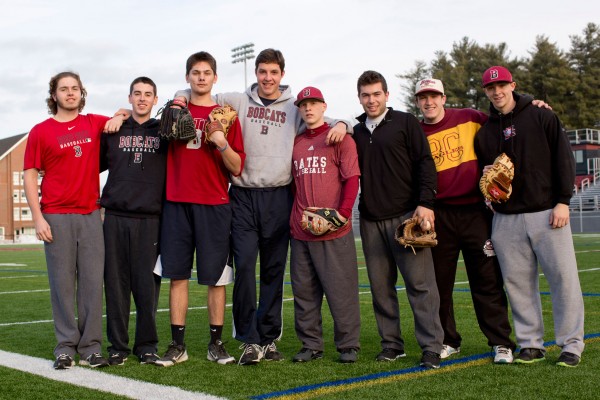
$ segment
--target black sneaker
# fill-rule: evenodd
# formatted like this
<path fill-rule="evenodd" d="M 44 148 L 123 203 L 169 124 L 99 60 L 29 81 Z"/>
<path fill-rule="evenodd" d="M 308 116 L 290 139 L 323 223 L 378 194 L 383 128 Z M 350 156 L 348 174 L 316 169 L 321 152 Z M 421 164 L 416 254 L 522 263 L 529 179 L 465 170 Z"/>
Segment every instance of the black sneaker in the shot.
<path fill-rule="evenodd" d="M 284 359 L 283 355 L 279 352 L 276 346 L 275 342 L 271 342 L 270 344 L 263 346 L 263 356 L 266 361 L 281 361 Z"/>
<path fill-rule="evenodd" d="M 376 361 L 394 361 L 399 358 L 405 357 L 406 353 L 402 350 L 395 349 L 391 348 L 384 348 L 376 357 Z"/>
<path fill-rule="evenodd" d="M 295 362 L 308 362 L 314 360 L 323 358 L 323 353 L 322 351 L 312 350 L 307 348 L 303 348 L 293 357 L 292 361 Z"/>
<path fill-rule="evenodd" d="M 529 364 L 545 360 L 545 353 L 542 349 L 529 348 L 521 349 L 518 355 L 514 360 L 514 363 L 523 364 Z"/>
<path fill-rule="evenodd" d="M 354 348 L 347 348 L 345 349 L 341 349 L 340 354 L 339 361 L 342 363 L 355 363 L 357 360 L 357 350 Z"/>
<path fill-rule="evenodd" d="M 240 345 L 240 349 L 243 349 L 242 355 L 240 357 L 238 364 L 241 365 L 253 365 L 259 363 L 263 356 L 263 349 L 260 345 L 256 344 L 245 344 Z"/>
<path fill-rule="evenodd" d="M 176 363 L 180 363 L 188 360 L 188 355 L 186 349 L 185 344 L 181 345 L 176 344 L 173 340 L 169 345 L 167 350 L 164 356 L 155 361 L 155 365 L 163 367 L 167 367 L 175 365 Z"/>
<path fill-rule="evenodd" d="M 110 365 L 108 360 L 105 358 L 99 353 L 94 353 L 92 354 L 86 358 L 79 361 L 79 364 L 84 366 L 88 366 L 92 368 L 97 368 L 106 367 Z"/>
<path fill-rule="evenodd" d="M 566 367 L 577 367 L 580 362 L 580 356 L 577 355 L 569 352 L 562 352 L 559 357 L 556 363 L 557 366 Z"/>
<path fill-rule="evenodd" d="M 60 354 L 56 359 L 53 365 L 54 369 L 61 370 L 65 369 L 69 369 L 75 365 L 75 362 L 72 357 L 66 354 Z"/>
<path fill-rule="evenodd" d="M 224 346 L 222 341 L 219 340 L 213 344 L 209 344 L 208 349 L 207 355 L 207 359 L 210 361 L 216 362 L 221 365 L 232 364 L 236 362 L 235 358 L 228 354 Z"/>
<path fill-rule="evenodd" d="M 127 359 L 127 356 L 124 355 L 120 353 L 111 353 L 113 354 L 109 354 L 109 356 L 108 360 L 110 365 L 113 366 L 119 365 L 123 365 Z"/>
<path fill-rule="evenodd" d="M 139 356 L 140 364 L 156 364 L 156 362 L 160 357 L 155 353 L 144 353 L 140 358 Z"/>
<path fill-rule="evenodd" d="M 439 354 L 429 351 L 424 351 L 421 359 L 420 366 L 427 369 L 436 369 L 440 368 L 440 363 L 441 359 Z"/>

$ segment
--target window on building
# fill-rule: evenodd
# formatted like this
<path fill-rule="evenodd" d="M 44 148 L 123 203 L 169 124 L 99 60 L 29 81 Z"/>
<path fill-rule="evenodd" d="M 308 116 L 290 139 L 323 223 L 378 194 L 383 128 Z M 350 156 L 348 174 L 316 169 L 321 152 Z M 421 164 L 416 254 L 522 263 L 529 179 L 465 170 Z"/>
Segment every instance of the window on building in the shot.
<path fill-rule="evenodd" d="M 19 190 L 15 189 L 14 191 L 13 189 L 13 203 L 15 204 L 20 203 Z"/>
<path fill-rule="evenodd" d="M 17 171 L 13 171 L 13 185 L 18 186 L 20 185 L 20 176 L 21 174 Z"/>
<path fill-rule="evenodd" d="M 27 203 L 26 194 L 25 196 L 25 191 L 23 190 L 21 190 L 20 195 L 21 203 Z"/>
<path fill-rule="evenodd" d="M 0 226 L 0 240 L 4 240 L 5 238 L 5 228 Z"/>
<path fill-rule="evenodd" d="M 21 210 L 21 220 L 24 221 L 31 221 L 32 219 L 32 215 L 30 209 L 27 207 L 22 207 Z"/>
<path fill-rule="evenodd" d="M 30 235 L 35 236 L 36 234 L 35 228 L 33 227 L 26 227 L 22 229 L 24 235 Z"/>
<path fill-rule="evenodd" d="M 20 208 L 18 207 L 14 207 L 13 218 L 15 221 L 19 221 L 20 219 Z"/>
<path fill-rule="evenodd" d="M 583 151 L 581 150 L 576 150 L 578 151 L 574 151 L 574 156 L 576 163 L 581 163 L 584 161 L 583 156 Z"/>

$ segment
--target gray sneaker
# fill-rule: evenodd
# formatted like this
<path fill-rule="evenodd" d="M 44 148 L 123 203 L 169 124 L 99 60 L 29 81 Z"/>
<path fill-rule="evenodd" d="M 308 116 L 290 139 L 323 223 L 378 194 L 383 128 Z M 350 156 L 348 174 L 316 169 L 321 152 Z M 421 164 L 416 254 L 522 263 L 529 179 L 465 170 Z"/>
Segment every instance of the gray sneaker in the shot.
<path fill-rule="evenodd" d="M 259 363 L 263 356 L 263 349 L 260 345 L 256 344 L 249 344 L 243 343 L 240 347 L 243 351 L 238 363 L 240 365 L 251 365 Z"/>
<path fill-rule="evenodd" d="M 292 361 L 295 362 L 308 362 L 314 360 L 323 358 L 323 353 L 322 351 L 312 350 L 307 348 L 303 348 L 293 357 Z"/>
<path fill-rule="evenodd" d="M 164 356 L 159 359 L 155 361 L 155 365 L 162 367 L 167 367 L 175 365 L 176 363 L 180 363 L 188 360 L 188 355 L 186 349 L 185 344 L 181 345 L 176 344 L 173 340 L 169 345 L 167 350 Z"/>
<path fill-rule="evenodd" d="M 94 353 L 92 354 L 86 358 L 79 361 L 79 364 L 83 366 L 88 366 L 92 368 L 97 368 L 106 367 L 110 365 L 108 360 L 105 358 L 99 353 Z"/>
<path fill-rule="evenodd" d="M 208 346 L 207 359 L 210 361 L 216 362 L 221 365 L 231 364 L 235 363 L 235 358 L 228 354 L 226 350 L 222 341 L 219 340 L 213 344 L 209 344 Z"/>
<path fill-rule="evenodd" d="M 348 348 L 340 350 L 340 354 L 339 361 L 342 363 L 355 363 L 357 360 L 357 350 L 354 348 Z"/>

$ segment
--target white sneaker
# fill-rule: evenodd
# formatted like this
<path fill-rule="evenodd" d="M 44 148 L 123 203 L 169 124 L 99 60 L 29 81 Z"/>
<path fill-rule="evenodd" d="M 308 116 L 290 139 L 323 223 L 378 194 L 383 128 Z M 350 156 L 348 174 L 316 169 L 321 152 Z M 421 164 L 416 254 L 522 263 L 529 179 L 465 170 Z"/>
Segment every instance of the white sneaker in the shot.
<path fill-rule="evenodd" d="M 451 356 L 452 354 L 456 354 L 460 353 L 460 347 L 455 348 L 446 344 L 442 346 L 442 351 L 440 354 L 440 358 L 447 358 Z"/>
<path fill-rule="evenodd" d="M 513 363 L 513 355 L 512 350 L 508 347 L 502 345 L 493 346 L 494 358 L 494 363 L 499 364 L 509 364 Z"/>

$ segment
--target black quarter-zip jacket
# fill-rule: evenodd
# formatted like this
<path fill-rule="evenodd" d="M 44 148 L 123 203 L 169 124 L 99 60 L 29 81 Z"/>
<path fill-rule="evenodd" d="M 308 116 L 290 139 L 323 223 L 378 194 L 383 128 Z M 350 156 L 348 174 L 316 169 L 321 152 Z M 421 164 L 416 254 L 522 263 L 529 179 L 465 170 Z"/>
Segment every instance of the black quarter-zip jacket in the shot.
<path fill-rule="evenodd" d="M 388 112 L 371 134 L 365 123 L 367 116 L 365 112 L 356 119 L 360 122 L 354 126 L 353 138 L 356 142 L 361 173 L 361 191 L 359 201 L 359 209 L 361 216 L 369 220 L 382 220 L 401 216 L 420 205 L 432 209 L 434 204 L 436 192 L 437 174 L 427 139 L 416 117 L 411 114 L 398 111 L 388 108 Z"/>

